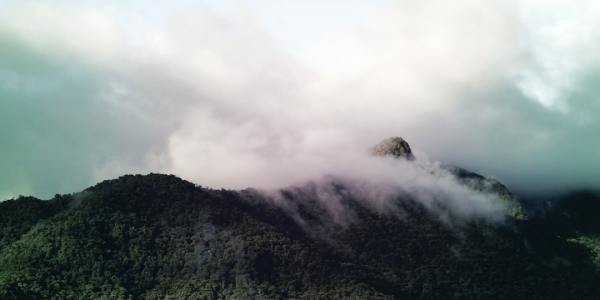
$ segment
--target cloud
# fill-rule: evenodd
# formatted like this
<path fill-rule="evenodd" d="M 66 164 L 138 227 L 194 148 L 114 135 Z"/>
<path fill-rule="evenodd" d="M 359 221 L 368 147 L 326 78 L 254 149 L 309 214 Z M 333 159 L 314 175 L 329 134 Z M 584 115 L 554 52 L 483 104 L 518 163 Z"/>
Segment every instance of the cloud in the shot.
<path fill-rule="evenodd" d="M 368 4 L 369 17 L 346 19 L 318 38 L 310 34 L 296 35 L 311 15 L 295 16 L 276 31 L 261 9 L 273 4 L 262 2 L 263 7 L 224 8 L 215 3 L 193 4 L 183 1 L 157 7 L 139 3 L 54 1 L 42 3 L 28 1 L 8 2 L 6 11 L 0 14 L 2 47 L 0 51 L 0 130 L 3 140 L 0 193 L 48 196 L 54 193 L 75 191 L 104 178 L 138 172 L 170 172 L 203 185 L 232 188 L 254 187 L 274 188 L 301 182 L 330 173 L 362 172 L 362 166 L 356 165 L 345 153 L 360 153 L 386 136 L 400 135 L 435 159 L 496 176 L 520 192 L 539 193 L 586 186 L 598 186 L 600 159 L 597 89 L 598 60 L 598 23 L 593 16 L 598 7 L 592 0 L 569 6 L 561 2 L 511 1 L 493 4 L 467 0 L 450 3 L 433 0 L 371 4 L 349 3 L 356 11 Z M 319 24 L 337 23 L 325 11 L 319 14 Z M 302 4 L 315 8 L 311 1 Z M 299 44 L 303 50 L 290 48 Z"/>
<path fill-rule="evenodd" d="M 95 180 L 94 174 L 111 162 L 118 162 L 125 171 L 130 163 L 134 165 L 145 163 L 142 157 L 136 157 L 137 153 L 151 153 L 155 142 L 154 135 L 160 130 L 153 130 L 152 123 L 145 124 L 143 117 L 126 110 L 118 102 L 118 96 L 111 84 L 111 77 L 101 69 L 75 64 L 65 58 L 45 55 L 29 47 L 21 41 L 3 34 L 0 39 L 3 46 L 0 55 L 2 65 L 0 97 L 2 101 L 0 134 L 3 140 L 0 162 L 2 169 L 0 191 L 13 193 L 41 193 L 45 195 L 61 192 L 70 192 L 74 188 L 81 188 Z M 141 123 L 150 131 L 138 130 Z"/>
<path fill-rule="evenodd" d="M 309 232 L 319 235 L 327 235 L 338 230 L 337 226 L 345 227 L 363 221 L 362 208 L 384 215 L 402 219 L 412 214 L 412 210 L 423 208 L 433 214 L 443 223 L 451 227 L 461 227 L 467 221 L 481 221 L 497 224 L 503 222 L 511 212 L 512 199 L 506 198 L 490 189 L 475 189 L 476 183 L 468 183 L 455 176 L 452 172 L 429 160 L 421 152 L 416 156 L 417 160 L 411 161 L 386 157 L 375 157 L 362 153 L 356 153 L 349 158 L 348 152 L 345 157 L 353 163 L 334 167 L 338 174 L 319 177 L 309 182 L 295 185 L 282 189 L 261 192 L 267 200 L 281 207 Z"/>
<path fill-rule="evenodd" d="M 525 53 L 529 59 L 528 65 L 521 70 L 517 85 L 529 99 L 536 101 L 548 109 L 566 112 L 571 108 L 570 102 L 578 100 L 569 99 L 571 95 L 581 88 L 581 76 L 585 76 L 586 68 L 597 68 L 598 60 L 595 54 L 600 44 L 598 40 L 600 32 L 600 24 L 595 17 L 600 11 L 600 5 L 593 1 L 578 1 L 573 5 L 567 5 L 558 1 L 543 2 L 539 1 L 528 1 L 523 3 L 522 8 L 526 13 L 523 19 L 527 29 L 524 33 L 526 40 L 524 41 Z"/>

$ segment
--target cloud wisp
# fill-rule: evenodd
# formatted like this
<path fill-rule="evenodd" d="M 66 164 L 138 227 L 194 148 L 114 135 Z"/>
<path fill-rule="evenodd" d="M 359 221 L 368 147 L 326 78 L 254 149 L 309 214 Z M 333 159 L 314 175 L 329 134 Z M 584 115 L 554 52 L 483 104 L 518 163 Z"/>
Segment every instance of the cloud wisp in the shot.
<path fill-rule="evenodd" d="M 284 189 L 260 192 L 269 200 L 284 209 L 301 225 L 310 231 L 316 226 L 326 230 L 328 226 L 337 225 L 344 227 L 361 221 L 357 211 L 357 205 L 380 214 L 400 218 L 411 214 L 405 209 L 418 204 L 438 217 L 440 221 L 452 227 L 459 226 L 471 221 L 482 221 L 496 224 L 504 221 L 510 214 L 509 206 L 513 200 L 489 189 L 477 189 L 474 185 L 462 180 L 450 171 L 420 155 L 413 162 L 403 159 L 372 157 L 365 155 L 353 157 L 353 166 L 340 166 L 335 169 L 346 173 L 325 176 L 308 182 L 288 187 Z M 320 209 L 315 213 L 320 219 L 318 224 L 306 219 L 301 211 L 307 210 L 306 205 Z"/>

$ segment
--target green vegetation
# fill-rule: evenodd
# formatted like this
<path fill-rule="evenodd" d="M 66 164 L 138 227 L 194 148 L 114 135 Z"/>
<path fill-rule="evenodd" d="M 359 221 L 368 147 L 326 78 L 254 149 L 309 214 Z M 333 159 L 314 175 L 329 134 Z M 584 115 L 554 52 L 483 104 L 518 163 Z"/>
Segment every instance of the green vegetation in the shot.
<path fill-rule="evenodd" d="M 579 238 L 578 243 L 569 242 L 574 236 L 559 237 L 554 228 L 546 223 L 556 219 L 509 220 L 506 224 L 493 225 L 475 221 L 451 228 L 421 206 L 407 199 L 398 199 L 403 217 L 376 213 L 349 197 L 344 199 L 343 205 L 353 209 L 355 222 L 340 224 L 329 221 L 324 208 L 310 197 L 295 193 L 283 194 L 297 209 L 297 216 L 264 200 L 261 195 L 251 190 L 239 192 L 201 188 L 173 176 L 151 174 L 146 176 L 127 176 L 101 183 L 78 194 L 59 196 L 47 201 L 26 197 L 0 203 L 0 299 L 428 299 L 599 299 L 600 283 L 594 260 L 598 253 L 587 248 L 591 244 Z M 306 222 L 297 222 L 299 216 Z"/>
<path fill-rule="evenodd" d="M 580 244 L 585 246 L 592 252 L 593 256 L 593 260 L 598 270 L 600 270 L 600 238 L 596 236 L 579 236 L 579 237 L 571 239 L 569 239 L 569 241 Z"/>

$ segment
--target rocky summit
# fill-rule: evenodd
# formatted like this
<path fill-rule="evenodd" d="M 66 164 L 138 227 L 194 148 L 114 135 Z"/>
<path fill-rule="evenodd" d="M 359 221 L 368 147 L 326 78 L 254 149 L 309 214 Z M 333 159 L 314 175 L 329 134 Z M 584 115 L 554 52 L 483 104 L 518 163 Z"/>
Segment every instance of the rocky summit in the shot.
<path fill-rule="evenodd" d="M 409 160 L 414 160 L 414 156 L 411 149 L 409 144 L 403 138 L 399 137 L 391 137 L 382 141 L 371 149 L 371 154 L 377 156 L 391 156 L 397 158 L 403 158 Z"/>

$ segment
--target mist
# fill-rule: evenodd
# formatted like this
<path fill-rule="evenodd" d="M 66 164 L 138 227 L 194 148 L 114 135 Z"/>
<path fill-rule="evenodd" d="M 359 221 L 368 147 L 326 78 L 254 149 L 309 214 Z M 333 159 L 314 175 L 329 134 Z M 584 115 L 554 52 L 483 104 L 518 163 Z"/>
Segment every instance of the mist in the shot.
<path fill-rule="evenodd" d="M 0 156 L 0 196 L 6 198 L 27 193 L 42 197 L 80 190 L 94 182 L 128 173 L 169 172 L 204 186 L 241 189 L 247 187 L 274 189 L 341 174 L 361 184 L 381 188 L 383 195 L 389 188 L 420 195 L 425 203 L 439 193 L 450 194 L 457 214 L 496 214 L 498 207 L 463 205 L 462 200 L 480 204 L 485 197 L 453 183 L 451 176 L 423 176 L 414 166 L 397 166 L 363 157 L 368 148 L 387 136 L 402 136 L 434 165 L 439 161 L 498 178 L 512 190 L 525 194 L 546 195 L 577 188 L 600 188 L 599 102 L 597 97 L 600 37 L 599 5 L 592 1 L 561 2 L 517 1 L 491 3 L 463 0 L 451 3 L 440 1 L 412 1 L 363 3 L 356 1 L 321 4 L 311 1 L 292 7 L 264 0 L 251 7 L 240 2 L 190 4 L 184 0 L 152 7 L 136 1 L 126 4 L 114 1 L 104 3 L 61 1 L 3 1 L 0 22 L 0 133 L 3 140 Z"/>
<path fill-rule="evenodd" d="M 481 221 L 493 224 L 503 223 L 507 218 L 514 218 L 510 206 L 514 200 L 491 189 L 478 189 L 475 183 L 462 180 L 447 169 L 421 155 L 414 162 L 401 158 L 368 156 L 366 154 L 352 158 L 353 165 L 339 166 L 334 169 L 341 173 L 334 175 L 328 175 L 303 183 L 290 186 L 283 189 L 259 191 L 266 199 L 282 208 L 308 231 L 331 230 L 331 224 L 345 227 L 360 222 L 355 203 L 381 215 L 403 219 L 411 213 L 406 211 L 406 207 L 423 207 L 445 224 L 453 228 L 458 227 L 473 221 Z M 320 207 L 322 211 L 316 214 L 320 219 L 318 224 L 304 218 L 299 207 L 314 204 L 315 207 Z"/>

